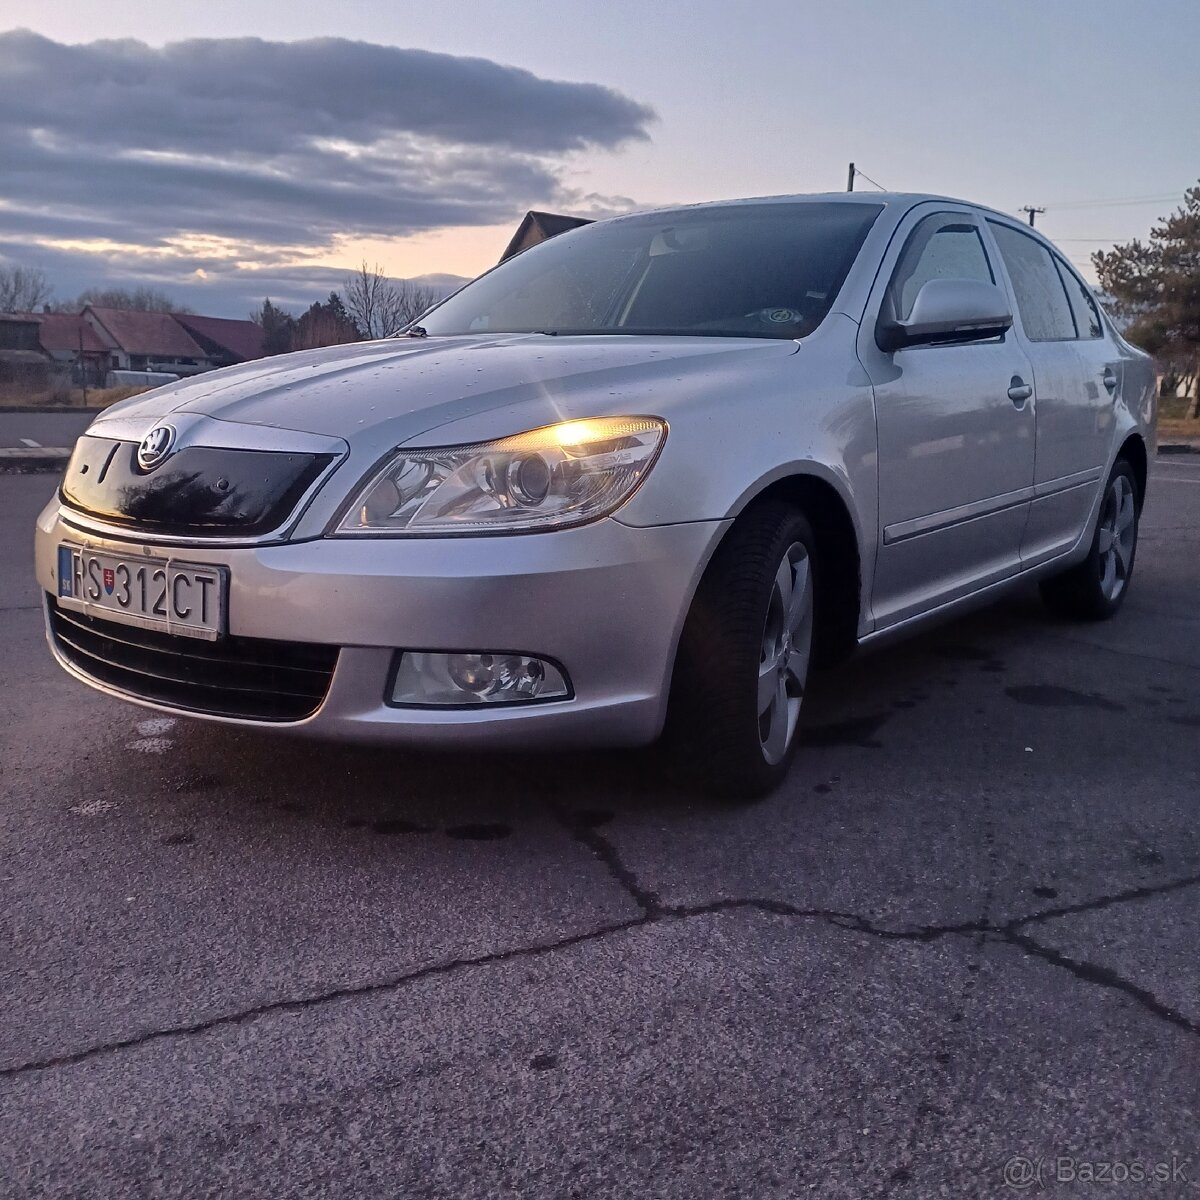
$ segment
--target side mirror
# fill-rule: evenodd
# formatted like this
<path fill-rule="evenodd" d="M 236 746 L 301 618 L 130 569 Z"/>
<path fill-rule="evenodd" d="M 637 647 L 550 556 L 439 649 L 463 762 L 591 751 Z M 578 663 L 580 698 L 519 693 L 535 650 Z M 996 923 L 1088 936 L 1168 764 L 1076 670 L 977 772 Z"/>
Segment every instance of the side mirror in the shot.
<path fill-rule="evenodd" d="M 962 342 L 999 336 L 1012 326 L 1013 316 L 1004 293 L 994 284 L 964 279 L 932 279 L 923 284 L 917 295 L 908 320 L 902 321 L 881 317 L 876 333 L 877 344 L 885 351 L 938 342 Z"/>

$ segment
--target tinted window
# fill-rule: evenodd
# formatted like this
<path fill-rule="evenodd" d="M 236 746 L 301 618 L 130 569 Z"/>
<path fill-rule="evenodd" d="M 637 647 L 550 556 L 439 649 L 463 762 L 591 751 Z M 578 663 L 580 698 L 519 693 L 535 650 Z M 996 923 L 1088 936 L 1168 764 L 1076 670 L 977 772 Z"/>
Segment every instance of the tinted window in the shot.
<path fill-rule="evenodd" d="M 677 334 L 794 338 L 811 333 L 828 313 L 881 206 L 872 204 L 818 203 L 719 206 L 622 218 L 582 227 L 530 248 L 469 285 L 420 320 L 429 335 L 520 332 Z"/>
<path fill-rule="evenodd" d="M 1051 254 L 1039 241 L 1007 225 L 992 222 L 992 228 L 1012 282 L 1025 335 L 1032 341 L 1075 339 L 1076 329 L 1068 297 Z"/>
<path fill-rule="evenodd" d="M 973 223 L 953 214 L 938 214 L 922 220 L 910 235 L 897 266 L 889 291 L 892 310 L 897 320 L 908 320 L 916 297 L 924 283 L 936 279 L 965 279 L 993 283 L 994 279 L 978 229 Z"/>
<path fill-rule="evenodd" d="M 1091 339 L 1102 337 L 1102 324 L 1097 306 L 1089 291 L 1078 277 L 1060 260 L 1056 260 L 1056 264 L 1068 296 L 1079 337 Z"/>

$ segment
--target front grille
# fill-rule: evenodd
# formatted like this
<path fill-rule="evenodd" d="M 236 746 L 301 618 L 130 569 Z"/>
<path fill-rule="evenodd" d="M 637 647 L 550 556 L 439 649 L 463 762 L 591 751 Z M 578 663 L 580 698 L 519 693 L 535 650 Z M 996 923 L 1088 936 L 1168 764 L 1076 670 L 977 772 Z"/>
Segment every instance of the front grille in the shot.
<path fill-rule="evenodd" d="M 128 695 L 192 712 L 272 722 L 299 721 L 316 711 L 327 693 L 338 654 L 338 647 L 232 636 L 212 643 L 123 625 L 60 607 L 53 596 L 47 596 L 51 633 L 58 652 L 80 672 Z"/>
<path fill-rule="evenodd" d="M 155 470 L 145 472 L 137 463 L 137 443 L 86 435 L 78 439 L 61 484 L 60 497 L 67 506 L 112 523 L 155 533 L 196 537 L 255 537 L 279 528 L 294 511 L 305 493 L 334 459 L 329 455 L 192 446 L 180 449 Z"/>

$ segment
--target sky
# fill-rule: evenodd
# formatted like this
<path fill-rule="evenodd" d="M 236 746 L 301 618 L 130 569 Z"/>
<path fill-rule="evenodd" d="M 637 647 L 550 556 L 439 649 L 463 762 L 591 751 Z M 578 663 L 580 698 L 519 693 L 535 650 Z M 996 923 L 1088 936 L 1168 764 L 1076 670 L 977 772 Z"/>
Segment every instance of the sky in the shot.
<path fill-rule="evenodd" d="M 45 270 L 61 299 L 89 286 L 158 286 L 199 312 L 241 317 L 266 294 L 296 309 L 325 294 L 364 258 L 398 277 L 473 275 L 494 263 L 524 211 L 532 207 L 597 216 L 649 206 L 736 197 L 844 189 L 850 160 L 864 173 L 855 186 L 952 194 L 1014 212 L 1027 204 L 1046 208 L 1037 223 L 1091 278 L 1090 251 L 1146 234 L 1200 177 L 1200 95 L 1188 57 L 1200 43 L 1200 4 L 1193 0 L 758 0 L 554 0 L 498 0 L 421 6 L 371 0 L 211 0 L 190 6 L 162 0 L 0 0 L 0 259 Z"/>

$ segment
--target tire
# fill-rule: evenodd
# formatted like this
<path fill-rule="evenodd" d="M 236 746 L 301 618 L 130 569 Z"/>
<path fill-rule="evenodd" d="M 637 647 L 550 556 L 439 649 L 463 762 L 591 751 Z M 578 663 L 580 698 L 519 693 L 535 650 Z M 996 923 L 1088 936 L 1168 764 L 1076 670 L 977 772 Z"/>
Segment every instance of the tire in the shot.
<path fill-rule="evenodd" d="M 1118 459 L 1106 484 L 1096 528 L 1087 558 L 1071 569 L 1042 581 L 1040 587 L 1043 600 L 1050 610 L 1069 619 L 1093 621 L 1108 619 L 1120 609 L 1131 584 L 1137 546 L 1140 506 L 1137 481 L 1130 464 L 1125 459 Z"/>
<path fill-rule="evenodd" d="M 768 501 L 755 506 L 741 516 L 716 550 L 698 589 L 683 630 L 672 683 L 667 729 L 669 749 L 677 765 L 706 791 L 726 799 L 752 799 L 772 791 L 785 777 L 797 744 L 796 730 L 811 657 L 819 571 L 812 528 L 804 515 L 786 502 Z"/>

